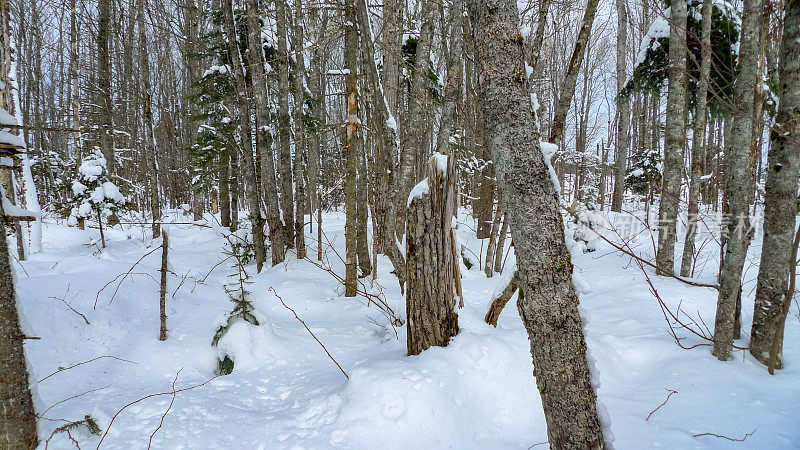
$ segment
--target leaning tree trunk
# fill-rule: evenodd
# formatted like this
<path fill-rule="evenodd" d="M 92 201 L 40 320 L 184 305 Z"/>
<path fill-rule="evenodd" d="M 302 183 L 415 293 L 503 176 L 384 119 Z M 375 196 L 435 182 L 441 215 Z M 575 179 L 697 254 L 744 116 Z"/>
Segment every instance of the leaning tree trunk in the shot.
<path fill-rule="evenodd" d="M 687 82 L 686 63 L 687 54 L 686 45 L 687 3 L 682 1 L 672 3 L 670 21 L 669 54 L 669 82 L 666 114 L 664 159 L 659 214 L 658 248 L 656 259 L 658 273 L 662 275 L 672 275 L 674 271 L 674 245 L 676 233 L 676 225 L 679 202 L 684 149 L 686 140 L 685 131 L 686 89 Z"/>
<path fill-rule="evenodd" d="M 630 116 L 629 109 L 629 103 L 627 99 L 620 99 L 617 106 L 617 140 L 612 203 L 611 208 L 612 212 L 621 212 L 623 200 L 629 138 L 628 133 Z M 616 55 L 616 76 L 617 92 L 621 92 L 624 87 L 626 79 L 626 60 L 628 19 L 627 10 L 627 3 L 623 0 L 616 0 L 618 28 Z"/>
<path fill-rule="evenodd" d="M 753 109 L 760 51 L 759 41 L 762 0 L 745 0 L 742 27 L 739 62 L 740 72 L 736 79 L 733 122 L 731 130 L 732 142 L 726 149 L 726 177 L 725 200 L 728 214 L 727 241 L 723 249 L 723 259 L 720 272 L 719 293 L 715 321 L 713 354 L 720 360 L 731 360 L 736 318 L 740 296 L 741 277 L 750 239 L 749 202 L 750 171 L 749 156 L 753 138 Z"/>
<path fill-rule="evenodd" d="M 787 0 L 785 4 L 784 29 L 780 53 L 779 72 L 779 93 L 780 99 L 778 113 L 770 134 L 771 144 L 768 159 L 765 193 L 764 233 L 757 285 L 750 346 L 750 352 L 760 362 L 767 364 L 772 344 L 783 325 L 781 309 L 795 294 L 787 289 L 791 272 L 795 270 L 795 264 L 791 257 L 792 240 L 797 210 L 797 188 L 800 171 L 800 0 Z M 778 338 L 776 368 L 782 368 L 782 341 Z"/>
<path fill-rule="evenodd" d="M 488 143 L 493 157 L 503 205 L 507 215 L 518 260 L 520 283 L 525 296 L 517 305 L 529 336 L 536 380 L 541 395 L 551 448 L 601 448 L 605 446 L 587 359 L 581 319 L 578 309 L 578 299 L 572 280 L 572 261 L 565 243 L 562 217 L 559 212 L 558 198 L 540 147 L 527 86 L 523 75 L 523 41 L 518 28 L 517 2 L 510 0 L 470 0 L 469 7 L 475 38 L 480 85 L 480 104 L 483 110 Z"/>
<path fill-rule="evenodd" d="M 428 176 L 413 189 L 408 206 L 406 228 L 406 271 L 407 349 L 409 355 L 415 355 L 433 346 L 447 346 L 451 337 L 459 332 L 456 304 L 458 298 L 459 306 L 463 306 L 459 260 L 459 247 L 452 224 L 456 200 L 456 159 L 438 154 L 430 157 Z"/>
<path fill-rule="evenodd" d="M 594 18 L 596 13 L 599 0 L 589 0 L 583 18 L 581 26 L 564 79 L 558 101 L 555 107 L 552 124 L 548 141 L 557 145 L 562 141 L 567 114 L 574 95 L 577 80 L 586 49 L 588 45 Z"/>
<path fill-rule="evenodd" d="M 707 93 L 708 89 L 711 63 L 711 30 L 712 8 L 711 0 L 703 0 L 701 13 L 702 19 L 701 50 L 701 71 L 698 83 L 696 108 L 691 157 L 691 173 L 689 191 L 688 220 L 680 272 L 681 276 L 686 277 L 691 275 L 695 249 L 695 238 L 699 211 L 700 181 L 703 171 L 703 160 L 705 153 L 705 143 L 707 112 Z"/>

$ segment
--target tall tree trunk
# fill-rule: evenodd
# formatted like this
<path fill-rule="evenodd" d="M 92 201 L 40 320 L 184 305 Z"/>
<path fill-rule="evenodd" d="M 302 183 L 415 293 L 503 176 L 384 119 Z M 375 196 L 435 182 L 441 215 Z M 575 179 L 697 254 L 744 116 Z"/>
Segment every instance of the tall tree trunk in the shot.
<path fill-rule="evenodd" d="M 278 163 L 281 187 L 281 208 L 283 213 L 285 242 L 287 246 L 294 247 L 295 234 L 293 225 L 295 221 L 291 145 L 291 129 L 288 97 L 290 90 L 286 24 L 288 20 L 288 8 L 286 0 L 276 0 L 277 53 L 278 91 L 278 140 L 279 144 Z"/>
<path fill-rule="evenodd" d="M 0 435 L 5 446 L 10 449 L 32 449 L 38 446 L 37 424 L 30 387 L 24 350 L 24 336 L 21 328 L 17 306 L 17 301 L 4 224 L 0 226 L 2 233 L 0 237 L 0 344 L 0 408 Z M 2 43 L 0 41 L 0 79 L 6 87 L 0 94 L 0 107 L 13 115 L 15 111 L 11 93 L 9 75 L 12 60 L 11 49 L 12 35 L 10 25 L 10 8 L 7 0 L 0 0 L 0 22 Z M 0 217 L 5 217 L 5 212 L 0 201 Z"/>
<path fill-rule="evenodd" d="M 708 89 L 711 63 L 711 37 L 712 0 L 704 0 L 701 8 L 702 26 L 700 43 L 701 47 L 701 71 L 697 91 L 697 103 L 695 112 L 691 160 L 691 174 L 689 188 L 688 220 L 680 272 L 683 277 L 691 276 L 695 250 L 695 237 L 698 220 L 700 189 L 700 178 L 703 174 L 703 160 L 705 153 L 705 144 L 707 113 L 707 93 Z"/>
<path fill-rule="evenodd" d="M 296 250 L 298 259 L 304 259 L 306 255 L 304 224 L 306 205 L 306 199 L 305 182 L 303 174 L 304 158 L 306 154 L 307 144 L 303 109 L 305 102 L 305 58 L 303 49 L 304 44 L 302 0 L 295 0 L 294 11 L 294 29 L 293 50 L 295 58 L 294 73 L 294 95 L 295 155 L 294 159 L 295 213 L 294 233 Z"/>
<path fill-rule="evenodd" d="M 682 176 L 683 156 L 686 139 L 685 121 L 687 77 L 686 68 L 687 49 L 686 42 L 687 4 L 681 0 L 671 5 L 669 48 L 669 79 L 665 131 L 665 141 L 659 217 L 658 247 L 656 259 L 657 273 L 663 275 L 672 275 L 674 271 L 674 247 L 676 232 L 676 225 Z"/>
<path fill-rule="evenodd" d="M 753 139 L 753 108 L 760 50 L 759 39 L 762 1 L 758 0 L 745 0 L 742 27 L 739 62 L 740 70 L 736 80 L 731 144 L 726 147 L 726 177 L 725 200 L 728 214 L 727 241 L 723 250 L 724 255 L 720 272 L 720 286 L 715 321 L 713 354 L 720 360 L 729 360 L 732 356 L 732 348 L 735 331 L 735 321 L 740 293 L 742 271 L 751 236 L 750 230 L 749 209 L 750 164 L 741 163 L 748 160 Z"/>
<path fill-rule="evenodd" d="M 146 23 L 144 11 L 144 0 L 139 0 L 138 6 L 139 30 L 139 61 L 141 73 L 144 131 L 146 149 L 149 166 L 148 189 L 152 214 L 152 236 L 154 240 L 161 234 L 160 223 L 162 212 L 160 197 L 159 193 L 160 185 L 158 154 L 152 110 L 151 81 L 149 54 L 147 47 L 146 28 Z M 108 159 L 106 164 L 111 165 Z"/>
<path fill-rule="evenodd" d="M 572 261 L 565 243 L 563 227 L 556 193 L 539 144 L 539 138 L 533 119 L 527 83 L 517 75 L 523 72 L 523 40 L 519 32 L 517 3 L 511 0 L 470 0 L 469 7 L 475 38 L 480 85 L 480 105 L 484 112 L 488 144 L 494 160 L 503 206 L 506 211 L 518 260 L 520 281 L 525 298 L 518 303 L 519 312 L 529 336 L 536 380 L 542 400 L 548 431 L 549 444 L 553 448 L 601 448 L 605 446 L 587 359 L 577 295 L 572 280 Z"/>
<path fill-rule="evenodd" d="M 107 169 L 111 180 L 116 171 L 115 164 L 113 114 L 113 102 L 111 90 L 111 65 L 109 36 L 110 30 L 111 0 L 98 0 L 98 30 L 97 34 L 98 56 L 98 86 L 100 98 L 99 104 L 100 108 L 99 120 L 100 124 L 100 140 L 102 153 L 107 162 Z"/>
<path fill-rule="evenodd" d="M 768 157 L 765 192 L 764 235 L 757 284 L 750 347 L 751 354 L 762 363 L 767 364 L 771 346 L 783 325 L 781 310 L 791 299 L 794 293 L 787 289 L 791 272 L 795 270 L 795 262 L 791 260 L 791 247 L 797 210 L 797 188 L 800 171 L 800 0 L 787 0 L 784 5 L 784 23 L 779 64 L 779 105 L 778 114 L 770 133 L 771 147 Z M 782 339 L 777 339 L 777 368 L 782 368 Z"/>
<path fill-rule="evenodd" d="M 315 125 L 310 147 L 308 168 L 309 176 L 309 194 L 312 199 L 312 211 L 317 211 L 317 259 L 321 261 L 323 257 L 322 246 L 322 204 L 320 178 L 320 158 L 326 134 L 324 117 L 326 105 L 322 79 L 324 54 L 322 45 L 318 44 L 312 49 L 311 60 L 311 72 L 309 78 L 309 88 L 315 100 L 311 102 L 310 113 Z M 316 42 L 320 43 L 324 41 L 327 25 L 327 14 L 323 8 L 321 18 L 318 6 L 310 5 L 310 15 L 315 32 Z"/>
<path fill-rule="evenodd" d="M 269 230 L 273 266 L 283 262 L 285 258 L 285 245 L 283 237 L 284 226 L 281 221 L 272 147 L 269 128 L 271 123 L 264 65 L 265 59 L 261 42 L 261 27 L 258 12 L 258 0 L 247 0 L 248 53 L 248 69 L 254 97 L 252 100 L 256 115 L 256 152 L 261 158 L 262 181 L 265 185 L 266 220 Z M 265 220 L 261 216 L 261 208 L 257 190 L 261 187 L 255 180 L 255 163 L 250 152 L 250 158 L 246 158 L 246 170 L 250 216 L 254 229 L 254 242 L 256 238 L 255 228 L 258 228 L 261 257 L 259 268 L 266 258 L 266 249 L 263 248 L 264 244 L 263 230 Z"/>
<path fill-rule="evenodd" d="M 585 51 L 589 41 L 592 27 L 599 0 L 588 0 L 587 5 L 582 21 L 581 26 L 563 82 L 557 104 L 556 104 L 548 141 L 557 145 L 560 145 L 563 138 L 564 128 L 567 114 L 575 92 L 576 83 L 584 56 Z"/>
<path fill-rule="evenodd" d="M 398 204 L 399 211 L 403 214 L 408 197 L 414 183 L 418 156 L 427 154 L 428 142 L 424 131 L 428 122 L 428 99 L 427 90 L 430 79 L 428 75 L 430 70 L 430 56 L 433 39 L 434 23 L 437 5 L 435 0 L 421 0 L 420 11 L 420 33 L 417 41 L 415 66 L 409 94 L 409 108 L 407 124 L 404 128 L 404 137 L 402 145 L 401 165 L 398 194 L 394 199 Z"/>
<path fill-rule="evenodd" d="M 617 138 L 614 181 L 614 186 L 611 209 L 614 213 L 621 211 L 623 201 L 629 138 L 628 134 L 630 117 L 628 100 L 620 100 L 617 105 Z M 627 29 L 628 25 L 627 3 L 623 0 L 616 0 L 618 32 L 616 46 L 616 74 L 617 92 L 621 92 L 626 82 Z"/>
<path fill-rule="evenodd" d="M 450 142 L 456 123 L 456 107 L 461 94 L 463 46 L 463 17 L 464 7 L 463 0 L 454 0 L 450 12 L 451 22 L 450 26 L 451 32 L 448 53 L 446 59 L 446 82 L 444 93 L 441 124 L 437 138 L 436 152 L 445 155 L 450 155 Z"/>
<path fill-rule="evenodd" d="M 345 169 L 345 204 L 346 212 L 345 235 L 346 252 L 345 259 L 345 297 L 355 297 L 357 290 L 357 260 L 356 211 L 357 195 L 356 191 L 357 175 L 357 161 L 361 143 L 358 126 L 359 118 L 359 105 L 357 79 L 357 70 L 358 40 L 356 0 L 345 0 L 345 42 L 344 53 L 345 67 L 349 70 L 345 76 L 346 118 L 345 154 L 346 158 Z"/>
<path fill-rule="evenodd" d="M 229 170 L 231 148 L 227 148 L 221 152 L 220 157 L 219 184 L 219 192 L 220 224 L 224 227 L 231 227 L 231 214 L 230 191 L 229 187 L 230 181 L 230 168 Z"/>

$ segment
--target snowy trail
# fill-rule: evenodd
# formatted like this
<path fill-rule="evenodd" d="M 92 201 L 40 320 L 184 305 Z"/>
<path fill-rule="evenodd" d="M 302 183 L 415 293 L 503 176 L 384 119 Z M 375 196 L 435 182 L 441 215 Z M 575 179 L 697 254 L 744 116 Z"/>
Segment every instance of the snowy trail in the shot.
<path fill-rule="evenodd" d="M 482 323 L 492 292 L 507 279 L 507 274 L 487 279 L 478 266 L 464 272 L 465 307 L 459 311 L 461 331 L 448 348 L 434 348 L 414 357 L 405 356 L 405 328 L 397 328 L 397 337 L 376 309 L 337 295 L 337 281 L 308 262 L 294 260 L 261 272 L 249 288 L 255 305 L 270 321 L 258 333 L 242 334 L 235 372 L 197 388 L 172 395 L 157 396 L 128 407 L 115 419 L 101 448 L 146 448 L 166 409 L 170 410 L 152 440 L 152 448 L 365 448 L 525 448 L 546 440 L 546 429 L 531 366 L 527 336 L 512 302 L 503 312 L 496 329 Z M 221 230 L 169 224 L 171 268 L 167 298 L 169 340 L 158 342 L 158 285 L 145 274 L 157 275 L 161 251 L 145 258 L 109 304 L 116 283 L 100 293 L 97 309 L 93 309 L 97 291 L 161 241 L 152 241 L 139 229 L 109 231 L 109 248 L 99 254 L 84 231 L 46 223 L 44 252 L 23 263 L 28 276 L 16 265 L 22 315 L 27 319 L 26 333 L 43 338 L 25 343 L 34 379 L 41 379 L 59 369 L 106 354 L 126 361 L 105 357 L 56 374 L 36 386 L 37 410 L 40 414 L 58 402 L 94 389 L 100 389 L 58 404 L 44 414 L 47 419 L 78 420 L 91 413 L 105 430 L 112 416 L 126 404 L 153 393 L 170 392 L 178 371 L 177 390 L 202 383 L 213 377 L 217 355 L 209 345 L 218 316 L 231 308 L 222 286 L 232 269 L 224 262 L 201 285 L 188 278 L 172 298 L 183 274 L 200 279 L 220 260 Z M 602 246 L 598 251 L 574 256 L 576 271 L 591 289 L 580 298 L 587 317 L 587 342 L 600 377 L 599 399 L 608 410 L 617 448 L 787 448 L 800 446 L 800 415 L 796 406 L 800 397 L 800 324 L 793 314 L 787 322 L 785 353 L 787 368 L 772 377 L 748 356 L 724 364 L 717 361 L 705 347 L 683 351 L 668 337 L 665 321 L 638 268 Z M 716 293 L 652 276 L 653 282 L 667 304 L 699 315 L 712 326 Z M 381 259 L 378 279 L 392 307 L 402 315 L 405 305 L 387 259 Z M 349 382 L 289 310 L 268 290 L 270 286 L 294 309 L 350 376 Z M 325 231 L 342 251 L 343 215 L 327 214 Z M 71 432 L 84 449 L 97 446 L 98 438 L 81 429 Z M 459 231 L 460 241 L 478 254 L 480 244 L 464 225 Z M 75 448 L 63 432 L 49 441 L 49 448 Z M 41 420 L 40 432 L 44 440 L 64 421 Z M 744 443 L 693 434 L 712 433 L 738 438 L 756 430 Z M 749 330 L 752 294 L 744 300 L 743 330 Z M 66 300 L 92 324 L 88 325 L 56 297 L 62 297 L 70 285 Z M 667 388 L 677 391 L 648 421 L 644 419 L 668 396 Z M 335 271 L 344 273 L 341 264 L 332 264 Z"/>

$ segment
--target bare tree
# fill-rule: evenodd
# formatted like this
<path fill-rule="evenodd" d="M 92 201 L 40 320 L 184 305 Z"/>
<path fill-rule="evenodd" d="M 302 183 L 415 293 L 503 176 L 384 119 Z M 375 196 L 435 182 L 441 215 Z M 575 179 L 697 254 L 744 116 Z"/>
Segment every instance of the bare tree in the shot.
<path fill-rule="evenodd" d="M 517 305 L 530 339 L 535 378 L 541 395 L 548 431 L 549 445 L 554 448 L 603 448 L 605 444 L 596 405 L 596 395 L 591 384 L 577 296 L 572 280 L 571 256 L 566 247 L 558 200 L 540 146 L 532 114 L 530 97 L 523 73 L 523 40 L 519 32 L 517 4 L 510 0 L 472 0 L 468 3 L 476 47 L 480 87 L 480 106 L 484 113 L 488 144 L 495 162 L 503 206 L 506 211 L 518 260 L 520 284 L 525 296 Z"/>

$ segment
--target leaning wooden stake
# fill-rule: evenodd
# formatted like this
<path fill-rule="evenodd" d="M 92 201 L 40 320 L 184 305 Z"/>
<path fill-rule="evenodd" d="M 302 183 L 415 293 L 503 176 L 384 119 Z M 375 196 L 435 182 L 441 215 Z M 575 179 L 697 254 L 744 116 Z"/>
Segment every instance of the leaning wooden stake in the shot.
<path fill-rule="evenodd" d="M 160 285 L 160 331 L 159 340 L 164 341 L 167 339 L 166 312 L 166 306 L 165 302 L 166 300 L 167 284 L 168 262 L 168 235 L 162 227 L 161 234 L 162 232 L 162 250 L 161 278 Z"/>
<path fill-rule="evenodd" d="M 455 202 L 456 168 L 454 159 L 438 154 L 430 158 L 428 178 L 417 185 L 411 193 L 406 220 L 406 296 L 408 323 L 407 346 L 409 355 L 415 355 L 433 346 L 446 346 L 459 330 L 455 298 L 459 298 L 459 306 L 463 306 L 459 260 L 459 248 L 452 225 Z"/>

